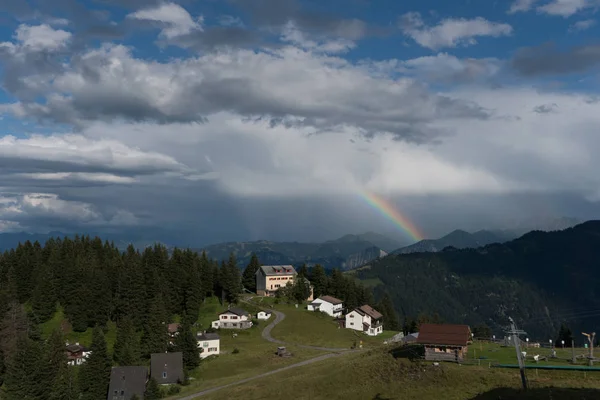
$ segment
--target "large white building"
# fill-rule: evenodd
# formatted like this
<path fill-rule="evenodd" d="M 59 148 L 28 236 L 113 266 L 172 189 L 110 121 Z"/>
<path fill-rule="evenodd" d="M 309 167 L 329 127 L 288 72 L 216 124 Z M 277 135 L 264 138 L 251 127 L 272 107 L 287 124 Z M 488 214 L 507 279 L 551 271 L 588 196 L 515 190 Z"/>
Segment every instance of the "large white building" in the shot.
<path fill-rule="evenodd" d="M 355 309 L 346 315 L 345 320 L 345 328 L 361 331 L 370 336 L 375 336 L 381 334 L 383 331 L 383 315 L 368 305 L 364 305 Z"/>
<path fill-rule="evenodd" d="M 308 311 L 320 311 L 325 313 L 333 317 L 340 317 L 343 312 L 343 301 L 331 296 L 321 296 L 310 303 L 307 307 Z"/>
<path fill-rule="evenodd" d="M 197 344 L 200 351 L 200 358 L 204 359 L 210 356 L 216 355 L 220 355 L 220 338 L 218 334 L 214 333 L 197 333 Z"/>
<path fill-rule="evenodd" d="M 242 309 L 238 308 L 231 308 L 219 314 L 219 320 L 212 322 L 211 327 L 218 329 L 246 329 L 251 328 L 253 324 L 251 320 L 251 315 L 246 311 Z"/>

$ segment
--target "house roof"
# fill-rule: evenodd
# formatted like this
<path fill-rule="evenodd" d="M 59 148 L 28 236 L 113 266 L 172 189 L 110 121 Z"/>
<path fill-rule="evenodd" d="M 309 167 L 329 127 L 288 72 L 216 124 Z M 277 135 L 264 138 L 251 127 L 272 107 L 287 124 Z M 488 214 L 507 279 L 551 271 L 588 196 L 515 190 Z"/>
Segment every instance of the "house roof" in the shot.
<path fill-rule="evenodd" d="M 84 346 L 82 346 L 78 344 L 70 344 L 66 346 L 66 348 L 67 352 L 72 353 L 81 352 L 85 352 L 89 350 Z"/>
<path fill-rule="evenodd" d="M 151 376 L 156 379 L 160 383 L 174 383 L 183 378 L 183 361 L 182 352 L 175 352 L 171 353 L 155 353 L 151 354 Z M 162 375 L 163 372 L 167 372 L 167 378 L 163 380 Z"/>
<path fill-rule="evenodd" d="M 261 266 L 260 269 L 264 274 L 268 276 L 271 275 L 282 275 L 297 274 L 297 273 L 295 269 L 292 265 L 272 265 L 270 266 Z"/>
<path fill-rule="evenodd" d="M 250 314 L 246 311 L 240 308 L 231 308 L 219 314 L 220 315 L 228 313 L 232 313 L 239 316 L 249 316 Z"/>
<path fill-rule="evenodd" d="M 356 311 L 360 314 L 363 315 L 367 315 L 374 319 L 378 319 L 383 317 L 383 315 L 368 305 L 364 305 L 360 307 L 355 309 L 354 311 Z"/>
<path fill-rule="evenodd" d="M 219 340 L 220 338 L 218 334 L 216 333 L 198 333 L 197 336 L 197 340 L 209 341 L 210 340 Z"/>
<path fill-rule="evenodd" d="M 449 345 L 462 346 L 466 346 L 471 337 L 469 325 L 437 324 L 421 324 L 419 330 L 419 334 L 417 339 L 417 343 L 422 344 Z"/>
<path fill-rule="evenodd" d="M 171 323 L 170 325 L 169 323 L 167 328 L 169 333 L 173 333 L 177 332 L 180 326 L 180 324 L 178 323 Z"/>
<path fill-rule="evenodd" d="M 148 377 L 148 369 L 144 366 L 123 366 L 119 367 L 112 367 L 107 399 L 112 399 L 115 392 L 120 396 L 122 391 L 124 394 L 124 398 L 130 399 L 135 394 L 141 399 L 143 398 Z"/>
<path fill-rule="evenodd" d="M 317 299 L 315 300 L 321 300 L 330 303 L 334 305 L 341 304 L 343 303 L 343 301 L 331 296 L 325 295 L 326 296 L 321 296 Z M 314 304 L 314 301 L 313 302 Z"/>

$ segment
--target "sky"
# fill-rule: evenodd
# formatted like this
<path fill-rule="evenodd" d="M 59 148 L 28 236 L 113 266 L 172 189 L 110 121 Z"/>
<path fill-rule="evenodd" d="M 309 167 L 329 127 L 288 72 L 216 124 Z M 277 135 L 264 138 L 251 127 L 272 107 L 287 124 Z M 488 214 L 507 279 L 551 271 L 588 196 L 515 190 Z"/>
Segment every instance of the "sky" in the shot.
<path fill-rule="evenodd" d="M 0 0 L 0 231 L 131 232 L 197 244 L 256 239 L 314 241 L 371 230 L 410 240 L 408 232 L 369 204 L 367 196 L 377 196 L 429 238 L 457 228 L 472 230 L 497 227 L 531 216 L 594 219 L 600 210 L 600 150 L 599 33 L 599 0 L 404 0 L 201 0 L 162 1 L 158 0 Z"/>

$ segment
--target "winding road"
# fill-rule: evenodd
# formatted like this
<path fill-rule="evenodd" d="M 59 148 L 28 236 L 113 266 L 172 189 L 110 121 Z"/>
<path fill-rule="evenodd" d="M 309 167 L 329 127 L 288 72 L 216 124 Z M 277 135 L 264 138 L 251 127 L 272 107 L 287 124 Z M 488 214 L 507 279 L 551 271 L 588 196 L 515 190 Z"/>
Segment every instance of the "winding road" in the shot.
<path fill-rule="evenodd" d="M 362 350 L 354 350 L 346 348 L 332 348 L 304 345 L 289 343 L 273 338 L 271 334 L 272 329 L 278 324 L 285 319 L 285 313 L 271 309 L 270 311 L 275 315 L 275 319 L 262 330 L 262 337 L 266 340 L 270 342 L 282 345 L 292 345 L 303 348 L 326 351 L 331 353 L 322 355 L 300 362 L 283 367 L 264 373 L 248 378 L 242 379 L 228 384 L 206 389 L 178 399 L 182 400 L 189 400 L 227 388 L 259 379 L 284 371 L 318 362 L 334 357 L 361 351 Z"/>

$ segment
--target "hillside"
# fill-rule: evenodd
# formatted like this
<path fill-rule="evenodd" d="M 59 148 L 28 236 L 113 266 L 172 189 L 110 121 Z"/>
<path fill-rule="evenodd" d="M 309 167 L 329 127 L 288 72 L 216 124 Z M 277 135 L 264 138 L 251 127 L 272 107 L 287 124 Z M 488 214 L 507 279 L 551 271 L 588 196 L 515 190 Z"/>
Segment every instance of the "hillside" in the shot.
<path fill-rule="evenodd" d="M 504 236 L 490 231 L 483 230 L 471 233 L 461 230 L 456 230 L 438 239 L 426 239 L 405 247 L 396 250 L 391 254 L 403 254 L 425 252 L 437 252 L 442 250 L 447 247 L 453 247 L 458 249 L 469 248 L 475 248 L 487 245 L 487 244 L 503 242 L 508 239 Z"/>
<path fill-rule="evenodd" d="M 597 273 L 597 267 L 600 263 L 600 221 L 590 221 L 562 231 L 548 232 L 534 231 L 512 241 L 501 244 L 493 244 L 477 249 L 449 249 L 436 253 L 420 253 L 393 255 L 372 262 L 369 267 L 353 271 L 359 279 L 380 282 L 374 289 L 378 295 L 385 291 L 389 293 L 397 309 L 402 315 L 415 317 L 422 313 L 430 315 L 437 313 L 444 321 L 474 324 L 486 322 L 500 336 L 509 316 L 513 316 L 522 327 L 535 337 L 547 338 L 556 333 L 560 322 L 566 320 L 573 331 L 600 329 L 600 324 L 590 317 L 598 314 L 600 307 L 600 297 L 598 293 L 600 278 Z"/>
<path fill-rule="evenodd" d="M 227 259 L 230 253 L 234 252 L 240 265 L 246 265 L 249 261 L 252 253 L 256 253 L 262 264 L 291 264 L 295 265 L 305 263 L 309 265 L 320 264 L 327 268 L 351 269 L 388 254 L 385 249 L 391 250 L 399 243 L 382 235 L 370 232 L 362 235 L 346 235 L 338 239 L 319 243 L 279 242 L 264 241 L 219 243 L 199 250 L 205 250 L 209 257 L 216 259 Z"/>

